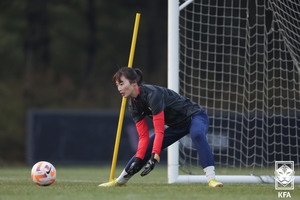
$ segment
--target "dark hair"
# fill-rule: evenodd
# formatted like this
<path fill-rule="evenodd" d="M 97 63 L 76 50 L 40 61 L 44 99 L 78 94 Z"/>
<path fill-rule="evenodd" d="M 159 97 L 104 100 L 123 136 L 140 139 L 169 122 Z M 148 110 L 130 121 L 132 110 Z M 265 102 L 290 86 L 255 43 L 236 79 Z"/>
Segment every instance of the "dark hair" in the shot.
<path fill-rule="evenodd" d="M 116 81 L 120 82 L 121 76 L 123 76 L 130 81 L 131 84 L 134 81 L 136 81 L 138 85 L 142 84 L 143 78 L 143 74 L 141 70 L 137 68 L 133 69 L 133 68 L 126 67 L 122 67 L 116 72 L 112 78 L 112 79 L 115 83 Z"/>

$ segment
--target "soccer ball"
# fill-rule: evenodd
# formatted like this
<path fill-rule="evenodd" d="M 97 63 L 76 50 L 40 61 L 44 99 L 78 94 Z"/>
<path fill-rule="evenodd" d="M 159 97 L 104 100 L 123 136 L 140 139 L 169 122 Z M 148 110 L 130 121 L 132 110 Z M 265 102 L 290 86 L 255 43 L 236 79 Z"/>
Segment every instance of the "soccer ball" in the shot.
<path fill-rule="evenodd" d="M 32 168 L 31 173 L 31 177 L 34 182 L 35 183 L 40 186 L 48 186 L 55 182 L 56 178 L 56 170 L 54 166 L 50 163 L 46 161 L 39 161 L 41 162 L 37 162 Z"/>

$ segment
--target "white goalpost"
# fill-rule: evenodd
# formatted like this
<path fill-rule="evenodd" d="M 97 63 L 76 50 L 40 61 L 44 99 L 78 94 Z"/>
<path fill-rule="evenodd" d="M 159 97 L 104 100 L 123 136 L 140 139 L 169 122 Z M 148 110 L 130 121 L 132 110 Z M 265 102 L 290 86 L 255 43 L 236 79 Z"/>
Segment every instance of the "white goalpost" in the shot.
<path fill-rule="evenodd" d="M 210 127 L 207 137 L 214 155 L 217 176 L 217 180 L 226 183 L 274 183 L 274 167 L 276 161 L 294 161 L 295 183 L 300 183 L 300 47 L 300 3 L 292 0 L 221 0 L 168 0 L 168 87 L 173 90 L 197 102 L 206 109 L 210 119 Z M 189 137 L 186 136 L 168 148 L 168 183 L 185 183 L 208 182 L 198 161 L 198 155 Z M 227 174 L 221 176 L 218 169 Z"/>

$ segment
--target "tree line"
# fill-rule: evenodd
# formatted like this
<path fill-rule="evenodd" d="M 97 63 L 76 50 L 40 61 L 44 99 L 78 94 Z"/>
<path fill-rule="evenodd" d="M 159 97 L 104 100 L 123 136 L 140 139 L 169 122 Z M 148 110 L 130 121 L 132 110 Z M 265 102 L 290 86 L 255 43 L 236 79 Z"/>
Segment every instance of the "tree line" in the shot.
<path fill-rule="evenodd" d="M 1 62 L 0 73 L 0 164 L 9 161 L 17 161 L 21 162 L 25 161 L 26 119 L 26 113 L 30 108 L 51 109 L 119 109 L 121 98 L 117 92 L 111 92 L 116 90 L 115 85 L 111 80 L 113 73 L 120 67 L 127 65 L 129 56 L 134 22 L 136 13 L 141 13 L 141 18 L 133 67 L 141 68 L 145 74 L 145 81 L 166 86 L 167 66 L 166 68 L 167 44 L 167 1 L 153 0 L 155 1 L 121 0 L 100 1 L 94 0 L 67 0 L 63 1 L 55 0 L 2 0 L 0 4 L 0 58 Z"/>

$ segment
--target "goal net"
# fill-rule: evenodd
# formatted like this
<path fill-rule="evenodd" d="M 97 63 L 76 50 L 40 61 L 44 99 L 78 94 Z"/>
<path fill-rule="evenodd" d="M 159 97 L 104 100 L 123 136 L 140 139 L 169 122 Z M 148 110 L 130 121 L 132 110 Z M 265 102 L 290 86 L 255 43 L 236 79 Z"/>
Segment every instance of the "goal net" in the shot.
<path fill-rule="evenodd" d="M 300 158 L 300 28 L 300 5 L 298 1 L 290 0 L 221 0 L 189 0 L 177 2 L 177 12 L 172 10 L 175 6 L 169 5 L 169 28 L 175 30 L 178 22 L 177 33 L 173 33 L 169 30 L 169 43 L 175 42 L 175 44 L 169 44 L 169 51 L 174 51 L 177 40 L 179 52 L 169 53 L 169 71 L 176 70 L 178 82 L 167 82 L 171 88 L 178 88 L 179 93 L 197 102 L 206 109 L 210 118 L 210 127 L 207 137 L 213 151 L 217 173 L 248 175 L 253 174 L 258 175 L 246 181 L 244 177 L 234 179 L 239 182 L 273 182 L 275 161 L 294 161 L 295 170 L 299 170 Z M 169 149 L 169 182 L 181 182 L 206 181 L 205 177 L 198 177 L 194 180 L 193 175 L 203 175 L 203 171 L 199 163 L 197 153 L 190 138 L 186 136 Z M 180 179 L 181 174 L 188 174 L 187 178 Z M 235 181 L 230 178 L 222 181 L 227 182 Z M 178 17 L 178 21 L 172 19 L 171 15 Z M 178 62 L 171 60 L 178 56 Z M 174 36 L 172 34 L 178 34 L 178 39 Z M 177 171 L 174 166 L 182 170 Z"/>

